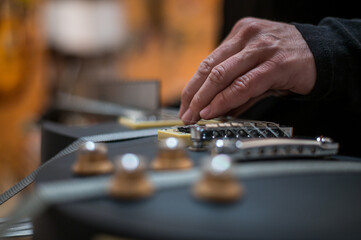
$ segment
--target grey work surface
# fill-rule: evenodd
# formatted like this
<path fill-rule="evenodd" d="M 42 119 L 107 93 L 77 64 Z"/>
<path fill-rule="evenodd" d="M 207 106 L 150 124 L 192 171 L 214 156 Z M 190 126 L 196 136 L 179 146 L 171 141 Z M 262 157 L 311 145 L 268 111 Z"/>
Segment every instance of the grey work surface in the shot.
<path fill-rule="evenodd" d="M 106 197 L 56 205 L 35 220 L 34 225 L 35 239 L 47 239 L 51 236 L 56 239 L 71 239 L 88 238 L 102 234 L 149 239 L 338 239 L 342 238 L 357 239 L 361 236 L 361 187 L 361 172 L 336 172 L 329 173 L 317 173 L 287 174 L 240 179 L 245 189 L 244 199 L 234 204 L 226 205 L 219 205 L 198 201 L 190 194 L 191 184 L 156 192 L 154 196 L 147 199 L 133 202 L 121 201 Z M 151 159 L 155 156 L 157 139 L 153 137 L 132 140 L 107 143 L 110 156 L 130 152 L 141 154 Z M 77 178 L 69 170 L 75 159 L 74 152 L 44 167 L 40 172 L 37 179 L 37 183 L 50 182 Z M 200 164 L 200 159 L 205 153 L 189 152 L 196 165 Z M 341 160 L 352 160 L 359 161 L 359 159 L 351 159 L 340 157 Z M 330 162 L 325 161 L 325 167 Z M 239 163 L 248 165 L 253 163 Z M 255 166 L 261 162 L 255 162 Z M 330 163 L 340 160 L 334 160 Z"/>

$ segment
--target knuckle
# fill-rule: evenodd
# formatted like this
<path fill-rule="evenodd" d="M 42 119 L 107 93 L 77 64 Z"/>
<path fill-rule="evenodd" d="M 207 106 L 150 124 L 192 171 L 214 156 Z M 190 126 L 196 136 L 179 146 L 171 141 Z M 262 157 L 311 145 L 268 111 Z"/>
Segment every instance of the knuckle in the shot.
<path fill-rule="evenodd" d="M 202 61 L 199 66 L 198 71 L 200 74 L 204 76 L 204 75 L 207 76 L 210 72 L 212 68 L 213 60 L 211 57 L 208 57 Z"/>
<path fill-rule="evenodd" d="M 194 96 L 190 105 L 190 108 L 195 110 L 202 106 L 202 99 L 200 95 L 198 94 L 194 95 Z"/>
<path fill-rule="evenodd" d="M 184 89 L 181 94 L 181 101 L 184 102 L 189 102 L 192 96 L 191 95 L 188 89 Z"/>
<path fill-rule="evenodd" d="M 256 21 L 256 19 L 251 17 L 246 17 L 241 19 L 236 22 L 232 29 L 232 32 L 238 32 L 242 27 L 247 26 L 251 23 Z"/>
<path fill-rule="evenodd" d="M 276 47 L 278 43 L 281 40 L 278 37 L 272 34 L 262 34 L 258 37 L 257 42 L 257 47 L 261 48 L 270 47 Z"/>
<path fill-rule="evenodd" d="M 229 52 L 233 50 L 236 44 L 237 43 L 233 40 L 231 39 L 221 45 L 219 47 L 219 51 L 223 53 Z"/>
<path fill-rule="evenodd" d="M 274 56 L 274 57 L 269 60 L 272 61 L 277 65 L 278 65 L 282 66 L 287 65 L 288 60 L 292 60 L 292 56 L 291 58 L 287 53 L 287 52 L 282 51 L 278 51 Z"/>
<path fill-rule="evenodd" d="M 244 23 L 244 18 L 239 20 L 234 24 L 234 25 L 232 29 L 232 31 L 237 31 Z"/>
<path fill-rule="evenodd" d="M 226 74 L 225 68 L 221 65 L 217 65 L 217 66 L 213 68 L 209 76 L 209 80 L 212 84 L 217 85 L 221 85 L 225 78 L 225 74 Z"/>
<path fill-rule="evenodd" d="M 249 59 L 256 54 L 256 53 L 255 49 L 251 46 L 247 46 L 246 48 L 242 50 L 242 55 L 240 57 L 243 59 Z"/>
<path fill-rule="evenodd" d="M 276 36 L 275 34 L 269 33 L 267 34 L 262 34 L 261 37 L 265 42 L 270 42 L 272 43 L 280 41 L 280 37 Z"/>
<path fill-rule="evenodd" d="M 252 17 L 246 17 L 242 18 L 236 22 L 235 26 L 239 26 L 238 27 L 240 26 L 247 25 L 252 22 L 256 21 L 256 19 Z"/>
<path fill-rule="evenodd" d="M 265 61 L 263 65 L 264 71 L 269 71 L 267 70 L 273 69 L 277 67 L 277 68 L 281 68 L 282 66 L 281 61 L 276 59 L 268 59 L 270 60 Z"/>
<path fill-rule="evenodd" d="M 252 20 L 248 20 L 247 23 L 244 28 L 244 34 L 246 35 L 250 35 L 248 36 L 254 35 L 261 31 L 261 27 L 258 21 L 257 21 L 253 19 Z"/>
<path fill-rule="evenodd" d="M 235 80 L 231 86 L 231 90 L 238 93 L 238 94 L 242 93 L 242 94 L 246 92 L 250 89 L 250 84 L 252 77 L 253 79 L 253 75 L 252 73 L 248 73 L 244 75 L 243 75 Z"/>
<path fill-rule="evenodd" d="M 222 107 L 223 108 L 228 108 L 229 104 L 227 99 L 227 95 L 226 95 L 225 91 L 222 91 L 219 95 L 218 101 L 218 105 Z"/>

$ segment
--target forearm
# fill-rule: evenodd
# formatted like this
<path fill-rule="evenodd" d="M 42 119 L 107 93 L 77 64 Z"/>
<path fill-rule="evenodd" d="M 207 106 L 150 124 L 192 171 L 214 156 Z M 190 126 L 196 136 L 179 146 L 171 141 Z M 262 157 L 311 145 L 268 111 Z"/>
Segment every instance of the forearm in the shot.
<path fill-rule="evenodd" d="M 305 97 L 314 100 L 337 99 L 345 103 L 349 107 L 361 112 L 361 23 L 360 19 L 349 20 L 334 18 L 325 18 L 317 26 L 306 24 L 294 24 L 300 32 L 307 43 L 314 56 L 317 70 L 317 78 L 316 83 L 311 93 Z"/>

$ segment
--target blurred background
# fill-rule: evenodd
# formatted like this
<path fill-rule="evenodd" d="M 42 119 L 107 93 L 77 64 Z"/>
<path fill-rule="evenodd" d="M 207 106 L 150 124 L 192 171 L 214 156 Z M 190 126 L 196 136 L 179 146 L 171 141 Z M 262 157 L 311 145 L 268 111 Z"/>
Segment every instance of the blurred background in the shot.
<path fill-rule="evenodd" d="M 173 106 L 178 104 L 181 91 L 200 63 L 212 50 L 218 42 L 222 11 L 222 1 L 218 0 L 0 0 L 0 145 L 0 192 L 4 191 L 35 169 L 40 164 L 40 120 L 48 115 L 58 91 L 83 96 L 93 84 L 111 81 L 151 81 L 158 80 L 160 84 L 160 106 Z M 65 123 L 84 123 L 83 119 L 77 121 L 73 119 L 64 119 Z M 0 211 L 0 215 L 6 214 L 8 207 L 3 205 Z"/>

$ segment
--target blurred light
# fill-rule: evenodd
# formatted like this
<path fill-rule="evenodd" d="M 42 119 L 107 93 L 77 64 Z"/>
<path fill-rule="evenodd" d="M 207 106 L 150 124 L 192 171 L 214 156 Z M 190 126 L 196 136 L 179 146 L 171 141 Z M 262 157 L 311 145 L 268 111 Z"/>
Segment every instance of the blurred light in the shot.
<path fill-rule="evenodd" d="M 139 167 L 140 161 L 138 156 L 134 154 L 128 153 L 129 154 L 124 154 L 121 159 L 121 163 L 124 169 L 129 171 L 133 171 Z"/>
<path fill-rule="evenodd" d="M 218 139 L 217 141 L 216 139 L 216 145 L 219 149 L 220 148 L 224 146 L 224 141 L 222 139 Z"/>
<path fill-rule="evenodd" d="M 85 143 L 85 148 L 90 151 L 94 151 L 95 149 L 95 143 L 91 141 L 89 141 Z"/>
<path fill-rule="evenodd" d="M 88 55 L 101 54 L 105 52 L 112 52 L 117 50 L 125 40 L 126 36 L 125 18 L 120 1 L 112 0 L 95 1 L 73 0 L 64 0 L 60 1 L 48 1 L 44 8 L 43 19 L 45 34 L 50 46 L 64 53 L 80 55 Z"/>
<path fill-rule="evenodd" d="M 242 149 L 243 143 L 241 141 L 237 141 L 236 143 L 236 147 L 240 149 L 241 147 Z"/>
<path fill-rule="evenodd" d="M 167 139 L 166 140 L 166 144 L 168 148 L 172 149 L 176 148 L 178 144 L 178 140 L 176 138 L 172 137 Z"/>
<path fill-rule="evenodd" d="M 221 173 L 227 171 L 231 166 L 231 158 L 228 156 L 224 154 L 220 154 L 212 158 L 211 163 L 211 167 L 212 171 L 216 172 L 217 173 Z"/>

